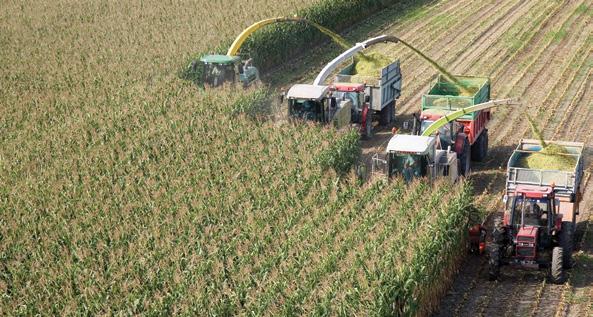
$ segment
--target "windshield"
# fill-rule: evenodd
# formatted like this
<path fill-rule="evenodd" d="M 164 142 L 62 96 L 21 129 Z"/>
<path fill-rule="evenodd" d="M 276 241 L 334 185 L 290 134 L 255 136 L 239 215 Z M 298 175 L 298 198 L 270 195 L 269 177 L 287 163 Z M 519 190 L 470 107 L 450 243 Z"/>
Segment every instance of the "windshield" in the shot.
<path fill-rule="evenodd" d="M 514 228 L 519 229 L 522 225 L 527 226 L 546 226 L 547 222 L 548 214 L 548 205 L 545 201 L 537 199 L 523 198 L 522 196 L 518 196 L 515 200 L 512 223 Z"/>
<path fill-rule="evenodd" d="M 407 182 L 411 181 L 414 177 L 421 177 L 426 175 L 426 171 L 427 163 L 426 156 L 423 156 L 412 154 L 394 153 L 390 153 L 389 168 L 389 174 L 390 176 L 398 174 L 401 174 Z"/>
<path fill-rule="evenodd" d="M 323 104 L 319 102 L 313 100 L 303 99 L 289 99 L 289 113 L 291 117 L 296 118 L 307 120 L 316 121 L 323 121 Z"/>
<path fill-rule="evenodd" d="M 234 64 L 214 64 L 206 63 L 204 70 L 204 82 L 209 85 L 214 87 L 222 85 L 225 81 L 234 82 L 235 78 Z"/>
<path fill-rule="evenodd" d="M 355 109 L 360 110 L 359 95 L 358 93 L 354 92 L 349 92 L 333 91 L 333 96 L 337 98 L 335 99 L 339 102 L 343 100 L 348 100 L 352 101 L 352 109 Z"/>

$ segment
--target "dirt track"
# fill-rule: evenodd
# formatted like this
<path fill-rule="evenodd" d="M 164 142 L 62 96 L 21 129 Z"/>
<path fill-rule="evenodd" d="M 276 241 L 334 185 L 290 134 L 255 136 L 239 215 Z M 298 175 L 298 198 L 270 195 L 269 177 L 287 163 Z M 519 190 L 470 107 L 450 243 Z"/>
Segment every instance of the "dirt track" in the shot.
<path fill-rule="evenodd" d="M 401 36 L 456 74 L 491 76 L 492 82 L 493 98 L 520 97 L 530 114 L 537 114 L 537 121 L 543 129 L 546 138 L 584 142 L 591 148 L 593 109 L 593 40 L 593 1 L 479 1 L 460 1 L 441 2 L 428 10 L 427 18 L 408 25 L 397 25 L 382 31 Z M 497 282 L 489 282 L 487 278 L 486 258 L 468 256 L 435 316 L 512 316 L 519 315 L 542 316 L 583 316 L 591 313 L 593 280 L 583 263 L 577 263 L 569 283 L 562 285 L 549 284 L 543 272 L 504 269 L 502 279 Z M 519 109 L 503 109 L 497 111 L 489 127 L 491 139 L 490 157 L 485 163 L 474 165 L 477 200 L 486 209 L 495 212 L 501 208 L 502 185 L 505 176 L 504 167 L 510 153 L 520 138 L 531 137 L 527 122 Z M 405 79 L 404 93 L 398 102 L 398 125 L 417 109 L 422 94 L 432 79 L 435 72 L 427 63 L 401 48 L 383 47 L 379 51 L 400 58 Z M 579 217 L 578 238 L 592 229 L 587 225 L 593 214 L 593 186 L 587 186 Z M 390 133 L 384 129 L 364 143 L 366 160 L 389 141 Z M 590 252 L 592 247 L 587 243 L 578 243 L 583 252 Z M 586 161 L 587 176 L 591 173 L 591 158 Z M 585 157 L 590 158 L 593 153 L 589 148 Z"/>

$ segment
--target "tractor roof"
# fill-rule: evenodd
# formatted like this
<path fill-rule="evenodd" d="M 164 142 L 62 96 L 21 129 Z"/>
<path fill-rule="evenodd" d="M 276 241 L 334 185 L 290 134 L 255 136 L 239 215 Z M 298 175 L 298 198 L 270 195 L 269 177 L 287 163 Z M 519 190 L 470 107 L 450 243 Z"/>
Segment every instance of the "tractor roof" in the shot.
<path fill-rule="evenodd" d="M 365 90 L 365 85 L 360 83 L 334 83 L 333 86 L 337 91 L 344 92 L 360 92 Z"/>
<path fill-rule="evenodd" d="M 417 154 L 422 155 L 427 154 L 429 150 L 434 147 L 435 138 L 431 136 L 405 135 L 397 134 L 392 137 L 389 142 L 387 147 L 386 152 L 400 152 Z"/>
<path fill-rule="evenodd" d="M 217 64 L 233 64 L 240 61 L 240 57 L 239 56 L 217 55 L 205 55 L 199 60 L 204 63 Z"/>
<path fill-rule="evenodd" d="M 522 185 L 518 185 L 515 190 L 516 194 L 524 194 L 526 197 L 531 198 L 540 198 L 549 197 L 549 195 L 553 192 L 553 188 L 549 186 L 540 186 Z"/>
<path fill-rule="evenodd" d="M 328 86 L 317 85 L 301 84 L 297 84 L 292 86 L 289 90 L 287 94 L 287 98 L 298 99 L 305 99 L 320 100 L 326 96 L 329 90 Z"/>

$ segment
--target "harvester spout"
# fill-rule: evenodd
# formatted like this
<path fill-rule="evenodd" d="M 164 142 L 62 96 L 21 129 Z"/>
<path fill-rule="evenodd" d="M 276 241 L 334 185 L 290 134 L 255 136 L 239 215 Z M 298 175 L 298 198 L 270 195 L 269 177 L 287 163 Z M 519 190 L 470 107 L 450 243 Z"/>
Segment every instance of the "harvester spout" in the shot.
<path fill-rule="evenodd" d="M 363 42 L 358 43 L 338 56 L 324 67 L 318 75 L 314 81 L 313 85 L 322 85 L 325 81 L 333 72 L 339 65 L 356 54 L 373 45 L 380 43 L 385 43 L 389 42 L 396 43 L 400 41 L 399 38 L 394 36 L 382 35 L 377 37 L 371 38 Z"/>
<path fill-rule="evenodd" d="M 227 52 L 227 56 L 236 56 L 242 45 L 249 36 L 256 31 L 265 26 L 273 23 L 286 22 L 297 22 L 304 21 L 304 19 L 299 17 L 281 17 L 273 18 L 262 20 L 253 24 L 241 32 L 237 37 L 229 48 Z"/>
<path fill-rule="evenodd" d="M 500 106 L 517 105 L 521 104 L 517 98 L 510 98 L 508 99 L 494 100 L 472 106 L 460 109 L 444 116 L 437 120 L 429 126 L 426 129 L 422 134 L 424 136 L 429 136 L 436 132 L 440 128 L 448 123 L 457 119 L 461 117 L 466 114 L 482 110 L 496 107 Z"/>

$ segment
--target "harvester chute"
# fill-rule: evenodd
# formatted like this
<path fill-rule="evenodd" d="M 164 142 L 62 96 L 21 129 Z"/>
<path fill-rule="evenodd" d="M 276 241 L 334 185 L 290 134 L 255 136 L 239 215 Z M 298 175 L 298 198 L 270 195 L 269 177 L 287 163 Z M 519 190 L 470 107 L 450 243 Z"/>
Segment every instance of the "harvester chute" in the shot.
<path fill-rule="evenodd" d="M 492 108 L 500 106 L 511 105 L 518 105 L 519 103 L 516 99 L 510 98 L 511 99 L 494 100 L 479 104 L 464 108 L 458 110 L 442 116 L 442 117 L 434 122 L 427 128 L 424 131 L 421 135 L 424 136 L 429 136 L 438 131 L 442 127 L 451 122 L 467 114 L 478 111 Z"/>
<path fill-rule="evenodd" d="M 246 39 L 252 34 L 263 27 L 267 25 L 275 23 L 288 22 L 300 22 L 305 19 L 298 17 L 278 17 L 276 18 L 271 18 L 262 20 L 253 24 L 242 31 L 236 38 L 232 44 L 229 48 L 226 55 L 231 56 L 236 56 Z"/>

